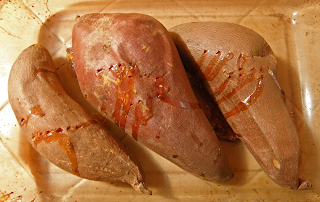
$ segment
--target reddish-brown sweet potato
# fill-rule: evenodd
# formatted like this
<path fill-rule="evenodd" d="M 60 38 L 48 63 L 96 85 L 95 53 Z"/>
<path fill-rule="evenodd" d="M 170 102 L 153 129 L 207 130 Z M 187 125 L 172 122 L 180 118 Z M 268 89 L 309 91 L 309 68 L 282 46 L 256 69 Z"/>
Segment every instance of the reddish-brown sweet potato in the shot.
<path fill-rule="evenodd" d="M 213 129 L 200 108 L 191 87 L 175 46 L 166 29 L 156 20 L 149 16 L 141 14 L 89 14 L 78 18 L 73 30 L 72 43 L 73 59 L 78 80 L 83 94 L 92 105 L 138 141 L 149 148 L 177 165 L 183 169 L 200 178 L 212 181 L 224 181 L 230 179 L 233 175 L 229 168 L 228 163 Z"/>
<path fill-rule="evenodd" d="M 145 187 L 143 173 L 137 161 L 113 136 L 113 135 L 91 118 L 89 114 L 77 103 L 68 96 L 64 90 L 57 75 L 55 67 L 48 51 L 40 45 L 33 45 L 22 52 L 14 64 L 11 70 L 8 84 L 9 100 L 22 131 L 28 140 L 37 151 L 51 162 L 63 169 L 78 176 L 88 179 L 103 181 L 113 181 L 120 180 L 130 184 L 135 189 L 140 192 L 151 194 Z"/>
<path fill-rule="evenodd" d="M 205 81 L 208 90 L 215 99 L 228 122 L 237 135 L 245 144 L 271 179 L 280 185 L 294 189 L 305 189 L 310 187 L 310 183 L 303 181 L 299 181 L 298 171 L 299 153 L 299 137 L 295 126 L 283 101 L 282 93 L 272 72 L 276 67 L 276 59 L 270 47 L 262 37 L 253 31 L 242 26 L 229 23 L 199 22 L 179 25 L 170 29 L 171 35 L 174 40 L 187 71 L 197 76 L 198 79 Z"/>

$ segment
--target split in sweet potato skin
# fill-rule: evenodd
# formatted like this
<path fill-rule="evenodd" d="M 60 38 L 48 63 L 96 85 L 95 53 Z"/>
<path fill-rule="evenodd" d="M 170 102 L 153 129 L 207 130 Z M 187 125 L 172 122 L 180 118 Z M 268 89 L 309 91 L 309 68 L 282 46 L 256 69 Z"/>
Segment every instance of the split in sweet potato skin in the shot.
<path fill-rule="evenodd" d="M 81 90 L 88 101 L 99 111 L 139 142 L 195 176 L 210 181 L 225 181 L 231 179 L 233 175 L 229 167 L 227 160 L 213 129 L 205 116 L 196 99 L 176 48 L 166 29 L 155 19 L 147 15 L 134 13 L 116 14 L 88 14 L 78 18 L 73 30 L 72 47 L 74 66 Z"/>
<path fill-rule="evenodd" d="M 243 141 L 269 177 L 279 185 L 293 189 L 306 189 L 310 187 L 311 183 L 299 179 L 298 171 L 299 155 L 299 137 L 296 128 L 283 100 L 283 95 L 273 72 L 276 71 L 276 59 L 272 50 L 264 38 L 252 30 L 236 24 L 220 22 L 196 22 L 182 24 L 169 29 L 171 35 L 175 43 L 187 72 L 188 72 L 204 83 L 208 91 L 218 104 L 221 111 L 229 124 L 239 139 Z"/>
<path fill-rule="evenodd" d="M 102 181 L 123 181 L 129 184 L 136 190 L 142 193 L 152 194 L 144 185 L 144 174 L 138 162 L 120 142 L 114 138 L 113 134 L 95 121 L 82 107 L 66 94 L 61 84 L 51 57 L 48 51 L 43 47 L 39 45 L 32 45 L 23 51 L 19 56 L 13 65 L 9 75 L 8 86 L 9 101 L 23 133 L 31 144 L 40 154 L 59 167 L 71 173 L 86 179 Z"/>
<path fill-rule="evenodd" d="M 214 129 L 216 134 L 219 139 L 225 140 L 233 142 L 237 140 L 239 139 L 230 126 L 227 122 L 220 110 L 218 105 L 215 100 L 210 94 L 207 90 L 205 86 L 202 81 L 198 79 L 194 76 L 192 74 L 188 73 L 188 77 L 191 85 L 199 104 L 201 108 L 204 112 L 207 118 Z"/>

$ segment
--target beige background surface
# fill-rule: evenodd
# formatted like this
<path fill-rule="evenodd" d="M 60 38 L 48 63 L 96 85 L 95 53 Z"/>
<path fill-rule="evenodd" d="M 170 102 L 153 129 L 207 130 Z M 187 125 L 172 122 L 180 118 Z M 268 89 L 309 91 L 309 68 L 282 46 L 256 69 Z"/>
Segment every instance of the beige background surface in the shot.
<path fill-rule="evenodd" d="M 181 0 L 115 1 L 110 0 L 101 2 L 76 0 L 65 1 L 57 0 L 0 0 L 0 9 L 0 146 L 0 201 L 149 201 L 296 201 L 320 201 L 320 119 L 319 93 L 320 89 L 320 39 L 320 1 L 289 0 L 211 0 L 191 0 L 185 1 Z M 146 173 L 146 184 L 153 192 L 152 197 L 137 193 L 128 185 L 123 183 L 95 182 L 82 179 L 67 173 L 48 162 L 37 153 L 22 135 L 8 101 L 7 90 L 7 81 L 11 66 L 22 50 L 35 43 L 43 44 L 50 52 L 59 70 L 60 77 L 70 95 L 85 106 L 88 106 L 79 93 L 76 81 L 72 76 L 66 57 L 65 49 L 71 46 L 71 31 L 76 16 L 93 12 L 136 12 L 148 14 L 156 18 L 168 28 L 184 22 L 201 21 L 223 21 L 237 23 L 250 28 L 262 35 L 273 49 L 278 60 L 278 80 L 287 97 L 287 105 L 298 128 L 301 144 L 300 176 L 313 182 L 313 189 L 305 191 L 295 191 L 280 187 L 269 179 L 242 143 L 238 141 L 234 143 L 222 141 L 223 147 L 227 152 L 235 177 L 229 182 L 220 184 L 203 181 L 188 174 L 163 158 L 143 147 L 123 133 L 118 134 L 120 139 L 136 154 Z"/>

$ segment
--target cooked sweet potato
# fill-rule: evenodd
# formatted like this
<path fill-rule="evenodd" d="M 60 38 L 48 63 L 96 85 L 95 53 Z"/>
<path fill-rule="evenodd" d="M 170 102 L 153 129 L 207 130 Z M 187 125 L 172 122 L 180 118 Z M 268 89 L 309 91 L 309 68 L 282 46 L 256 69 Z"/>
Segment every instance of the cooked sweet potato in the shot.
<path fill-rule="evenodd" d="M 112 120 L 136 140 L 195 176 L 210 181 L 224 181 L 230 179 L 233 175 L 230 170 L 226 157 L 221 149 L 220 144 L 213 129 L 199 105 L 190 85 L 189 81 L 173 41 L 165 28 L 156 20 L 149 16 L 141 14 L 89 14 L 78 18 L 73 30 L 72 47 L 75 70 L 82 92 L 87 99 L 94 107 L 108 118 Z"/>
<path fill-rule="evenodd" d="M 202 22 L 179 25 L 170 29 L 171 35 L 174 40 L 186 69 L 200 80 L 204 81 L 207 89 L 217 102 L 224 116 L 240 140 L 242 140 L 271 179 L 280 185 L 294 189 L 304 189 L 309 187 L 310 183 L 303 181 L 299 181 L 298 169 L 299 157 L 299 139 L 297 131 L 284 102 L 281 91 L 272 70 L 276 69 L 276 59 L 270 47 L 262 37 L 252 30 L 239 25 L 228 23 Z"/>
<path fill-rule="evenodd" d="M 190 74 L 188 74 L 189 80 L 194 92 L 199 104 L 201 108 L 204 112 L 207 118 L 214 129 L 216 134 L 218 138 L 229 141 L 235 141 L 238 139 L 236 135 L 232 129 L 227 122 L 220 110 L 218 105 L 215 100 L 206 89 L 202 81 L 198 79 L 194 76 Z"/>
<path fill-rule="evenodd" d="M 21 53 L 11 69 L 8 85 L 9 99 L 11 105 L 22 131 L 28 140 L 38 152 L 50 161 L 59 167 L 75 175 L 92 180 L 107 181 L 113 181 L 120 180 L 130 184 L 135 189 L 140 192 L 152 194 L 145 186 L 143 172 L 135 158 L 114 138 L 112 133 L 107 130 L 91 118 L 91 117 L 81 106 L 69 97 L 64 90 L 61 84 L 49 52 L 41 46 L 37 45 L 32 45 Z"/>

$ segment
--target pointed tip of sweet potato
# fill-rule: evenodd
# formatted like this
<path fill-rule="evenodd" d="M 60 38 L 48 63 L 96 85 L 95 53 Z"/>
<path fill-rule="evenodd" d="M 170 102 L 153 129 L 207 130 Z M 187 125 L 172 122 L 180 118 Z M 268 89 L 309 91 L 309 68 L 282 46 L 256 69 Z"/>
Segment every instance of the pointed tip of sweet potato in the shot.
<path fill-rule="evenodd" d="M 151 195 L 152 195 L 152 191 L 150 190 L 146 187 L 144 182 L 137 182 L 139 183 L 132 184 L 132 187 L 137 191 L 144 194 Z"/>
<path fill-rule="evenodd" d="M 299 185 L 297 189 L 298 190 L 304 190 L 311 189 L 312 185 L 310 182 L 303 179 L 300 179 L 299 181 Z"/>

